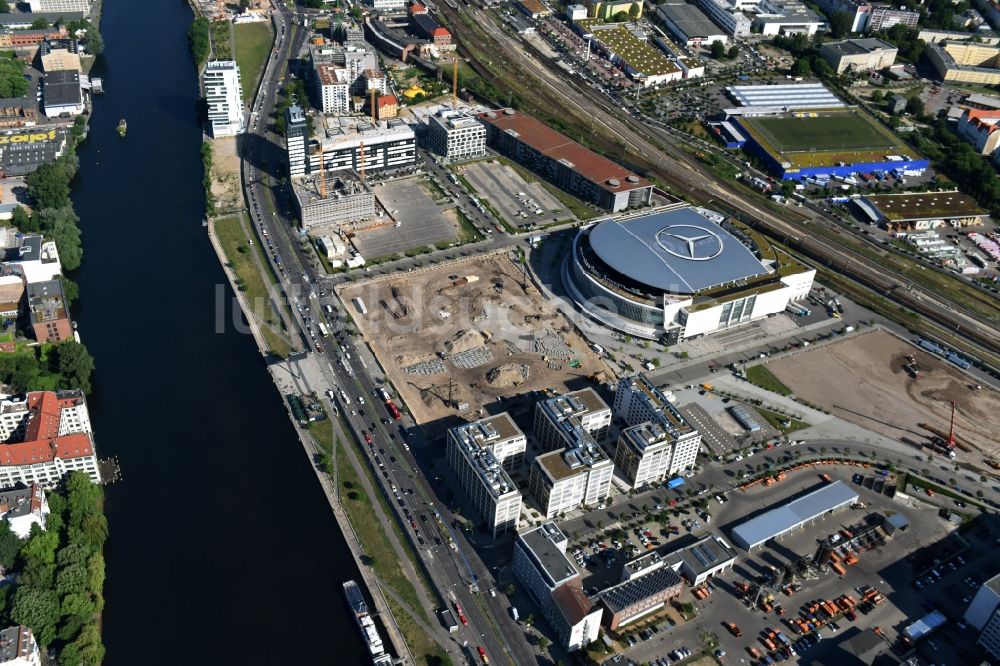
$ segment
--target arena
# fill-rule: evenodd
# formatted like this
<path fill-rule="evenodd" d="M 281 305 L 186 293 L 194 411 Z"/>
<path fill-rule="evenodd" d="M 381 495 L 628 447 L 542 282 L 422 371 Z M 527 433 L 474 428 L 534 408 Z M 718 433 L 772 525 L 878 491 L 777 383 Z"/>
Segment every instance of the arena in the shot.
<path fill-rule="evenodd" d="M 580 230 L 563 267 L 562 278 L 567 291 L 581 310 L 604 325 L 636 337 L 659 340 L 668 345 L 697 336 L 732 327 L 784 311 L 789 303 L 808 296 L 816 271 L 780 253 L 759 234 L 737 222 L 714 212 L 679 204 L 606 220 Z"/>

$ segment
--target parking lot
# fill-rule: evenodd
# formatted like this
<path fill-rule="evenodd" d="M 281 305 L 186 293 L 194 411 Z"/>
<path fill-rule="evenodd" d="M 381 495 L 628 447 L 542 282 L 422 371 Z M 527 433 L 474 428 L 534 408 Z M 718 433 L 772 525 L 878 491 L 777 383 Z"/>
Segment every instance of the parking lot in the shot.
<path fill-rule="evenodd" d="M 454 240 L 458 237 L 457 214 L 450 206 L 439 205 L 430 195 L 422 181 L 426 176 L 416 176 L 408 178 L 381 182 L 371 186 L 378 202 L 388 213 L 385 224 L 377 227 L 358 230 L 352 240 L 355 247 L 365 258 L 370 260 L 402 253 L 412 249 Z"/>
<path fill-rule="evenodd" d="M 511 167 L 495 161 L 473 163 L 459 168 L 459 172 L 472 186 L 480 197 L 490 202 L 498 211 L 506 223 L 514 227 L 519 227 L 528 224 L 543 226 L 558 222 L 574 221 L 576 219 L 556 197 L 549 192 L 540 181 L 528 183 Z"/>

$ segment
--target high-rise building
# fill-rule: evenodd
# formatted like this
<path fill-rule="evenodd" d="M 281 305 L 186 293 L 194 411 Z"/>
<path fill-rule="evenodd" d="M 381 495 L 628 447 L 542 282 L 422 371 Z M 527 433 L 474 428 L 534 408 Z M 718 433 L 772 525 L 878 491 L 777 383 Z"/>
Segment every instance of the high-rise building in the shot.
<path fill-rule="evenodd" d="M 286 146 L 289 168 L 289 175 L 293 177 L 307 173 L 309 169 L 306 152 L 309 136 L 307 120 L 301 107 L 293 105 L 286 110 L 285 121 Z"/>
<path fill-rule="evenodd" d="M 240 78 L 240 70 L 235 61 L 209 61 L 203 73 L 203 85 L 207 102 L 209 123 L 213 137 L 233 136 L 245 131 L 245 124 L 243 106 L 243 94 Z"/>
<path fill-rule="evenodd" d="M 43 12 L 56 14 L 81 12 L 84 17 L 89 17 L 91 9 L 91 0 L 26 0 L 31 13 Z"/>
<path fill-rule="evenodd" d="M 316 67 L 317 84 L 322 112 L 326 114 L 345 114 L 349 112 L 350 94 L 350 85 L 349 74 L 347 70 L 333 65 L 321 64 Z"/>
<path fill-rule="evenodd" d="M 320 141 L 319 149 L 309 153 L 310 170 L 319 169 L 319 150 L 323 153 L 324 168 L 329 171 L 351 169 L 360 173 L 363 155 L 364 170 L 369 174 L 379 170 L 398 169 L 416 164 L 416 136 L 412 128 L 402 120 L 392 119 L 373 124 L 367 119 L 361 120 L 354 118 L 327 118 L 325 135 Z"/>
<path fill-rule="evenodd" d="M 520 534 L 515 544 L 512 568 L 515 576 L 541 608 L 544 615 L 553 627 L 563 648 L 573 652 L 598 639 L 602 611 L 594 606 L 583 592 L 581 577 L 566 554 L 567 538 L 554 523 L 549 522 Z"/>
<path fill-rule="evenodd" d="M 1000 660 L 1000 574 L 983 583 L 979 588 L 964 615 L 965 621 L 973 628 L 981 632 L 977 642 L 996 660 Z"/>
<path fill-rule="evenodd" d="M 617 465 L 622 468 L 635 487 L 661 480 L 667 475 L 677 473 L 695 465 L 701 441 L 701 434 L 689 424 L 667 397 L 643 376 L 636 375 L 620 381 L 616 394 L 614 408 L 615 416 L 622 418 L 629 427 L 621 433 L 615 458 Z"/>
<path fill-rule="evenodd" d="M 442 109 L 430 116 L 428 124 L 429 128 L 429 145 L 432 150 L 450 160 L 466 159 L 485 156 L 486 150 L 486 127 L 474 117 L 457 110 Z"/>
<path fill-rule="evenodd" d="M 515 528 L 521 508 L 521 495 L 504 468 L 505 463 L 509 465 L 522 457 L 526 444 L 526 438 L 506 412 L 492 417 L 450 429 L 447 435 L 447 460 L 475 507 L 495 536 Z"/>
<path fill-rule="evenodd" d="M 576 427 L 583 428 L 596 442 L 601 442 L 607 435 L 612 416 L 610 409 L 591 387 L 541 401 L 536 404 L 534 426 L 535 437 L 544 451 L 550 451 L 567 446 L 566 432 Z"/>

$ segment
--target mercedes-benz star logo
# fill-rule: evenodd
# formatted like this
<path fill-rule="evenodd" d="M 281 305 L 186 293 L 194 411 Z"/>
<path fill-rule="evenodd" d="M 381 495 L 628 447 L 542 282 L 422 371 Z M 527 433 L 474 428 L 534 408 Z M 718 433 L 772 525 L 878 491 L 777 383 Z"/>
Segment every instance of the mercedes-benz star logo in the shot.
<path fill-rule="evenodd" d="M 723 243 L 720 236 L 709 230 L 693 225 L 673 225 L 662 229 L 657 232 L 656 239 L 659 246 L 668 253 L 678 258 L 694 261 L 708 261 L 722 253 Z M 681 230 L 691 230 L 691 232 L 681 232 Z"/>

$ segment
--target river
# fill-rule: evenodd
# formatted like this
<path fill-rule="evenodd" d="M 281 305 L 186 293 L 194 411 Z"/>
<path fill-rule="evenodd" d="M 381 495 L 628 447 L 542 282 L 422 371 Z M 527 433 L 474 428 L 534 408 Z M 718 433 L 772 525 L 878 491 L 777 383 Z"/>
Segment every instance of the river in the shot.
<path fill-rule="evenodd" d="M 364 651 L 342 596 L 341 581 L 360 576 L 251 337 L 232 330 L 216 331 L 216 286 L 226 282 L 201 222 L 204 205 L 196 109 L 198 86 L 185 35 L 192 14 L 184 0 L 106 0 L 102 28 L 107 51 L 93 73 L 104 77 L 106 94 L 97 99 L 90 137 L 80 149 L 81 169 L 72 194 L 84 236 L 84 263 L 74 277 L 82 294 L 75 312 L 82 338 L 96 359 L 95 390 L 90 403 L 99 455 L 119 458 L 124 480 L 108 488 L 109 543 L 104 628 L 108 664 L 219 664 L 364 663 Z M 127 139 L 116 136 L 118 119 L 128 119 Z M 227 313 L 232 293 L 225 287 Z"/>

